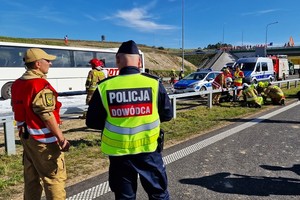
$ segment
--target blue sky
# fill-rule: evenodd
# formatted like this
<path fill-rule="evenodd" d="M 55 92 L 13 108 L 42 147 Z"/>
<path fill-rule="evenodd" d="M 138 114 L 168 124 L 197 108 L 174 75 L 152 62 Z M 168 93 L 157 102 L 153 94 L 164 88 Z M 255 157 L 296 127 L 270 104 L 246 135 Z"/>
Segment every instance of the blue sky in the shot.
<path fill-rule="evenodd" d="M 300 45 L 300 0 L 211 0 L 207 1 L 201 0 L 62 0 L 49 0 L 45 1 L 35 0 L 0 0 L 0 36 L 31 38 L 63 38 L 67 34 L 69 39 L 84 40 L 100 40 L 103 34 L 107 41 L 123 42 L 132 39 L 139 44 L 168 48 L 182 48 L 182 24 L 184 25 L 184 48 L 188 49 L 201 47 L 222 42 L 238 46 L 264 44 L 267 36 L 268 43 L 272 41 L 274 46 L 281 46 L 288 42 L 291 35 L 296 45 Z M 182 23 L 182 2 L 184 2 L 184 19 Z M 269 23 L 278 22 L 275 24 Z"/>

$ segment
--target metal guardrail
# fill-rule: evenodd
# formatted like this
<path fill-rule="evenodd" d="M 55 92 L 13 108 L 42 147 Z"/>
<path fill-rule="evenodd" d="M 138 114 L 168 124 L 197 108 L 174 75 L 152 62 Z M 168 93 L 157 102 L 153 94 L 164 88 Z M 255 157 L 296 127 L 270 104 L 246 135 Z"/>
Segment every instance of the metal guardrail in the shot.
<path fill-rule="evenodd" d="M 8 155 L 15 154 L 16 154 L 15 138 L 14 127 L 14 117 L 12 116 L 7 116 L 3 117 L 0 117 L 0 123 L 4 124 L 5 146 L 5 151 L 6 151 Z M 173 107 L 174 114 L 174 118 L 176 118 L 176 100 L 180 98 L 196 96 L 200 96 L 207 95 L 207 107 L 211 108 L 212 106 L 212 94 L 215 93 L 219 93 L 223 91 L 221 90 L 211 90 L 213 91 L 208 91 L 194 92 L 178 94 L 170 94 L 169 97 L 171 99 Z M 292 80 L 288 80 L 273 82 L 271 83 L 276 84 L 280 87 L 282 87 L 282 84 L 288 84 L 285 86 L 289 89 L 292 85 L 294 82 L 294 87 L 298 87 L 298 85 L 300 81 L 300 79 L 290 79 Z M 241 89 L 241 87 L 237 87 L 239 88 L 230 88 L 225 91 L 233 91 L 233 98 L 235 99 L 236 94 L 238 89 Z M 81 109 L 79 110 L 86 110 L 87 106 L 83 106 L 79 108 Z M 63 113 L 67 113 L 67 111 L 63 111 Z"/>
<path fill-rule="evenodd" d="M 205 91 L 193 92 L 177 94 L 170 94 L 169 97 L 171 99 L 173 107 L 173 113 L 175 119 L 176 117 L 176 100 L 180 98 L 190 97 L 197 96 L 202 96 L 207 95 L 207 106 L 208 108 L 212 108 L 212 96 L 214 93 L 218 93 L 226 91 L 233 91 L 233 99 L 235 100 L 236 98 L 237 90 L 242 89 L 242 87 L 238 87 L 234 88 L 230 88 L 227 90 L 221 90 L 221 89 L 209 91 Z M 272 84 L 277 85 L 278 85 L 281 89 L 283 84 L 286 84 L 286 88 L 289 89 L 293 84 L 296 88 L 300 82 L 300 79 L 290 79 L 292 80 L 287 80 L 272 82 Z"/>
<path fill-rule="evenodd" d="M 173 117 L 175 120 L 176 116 L 176 103 L 177 99 L 182 98 L 188 97 L 199 96 L 199 97 L 207 95 L 207 106 L 208 108 L 212 108 L 212 97 L 214 93 L 219 93 L 227 91 L 233 91 L 233 99 L 236 99 L 237 90 L 239 89 L 243 89 L 240 87 L 236 87 L 238 88 L 230 88 L 227 90 L 217 89 L 217 90 L 193 92 L 177 94 L 173 94 L 169 95 L 169 97 L 171 100 L 173 107 Z"/>
<path fill-rule="evenodd" d="M 8 155 L 16 154 L 15 136 L 14 129 L 14 117 L 12 116 L 8 116 L 4 117 L 0 117 L 0 123 L 3 123 L 4 125 L 4 136 L 5 140 L 4 142 L 5 146 L 5 150 Z"/>

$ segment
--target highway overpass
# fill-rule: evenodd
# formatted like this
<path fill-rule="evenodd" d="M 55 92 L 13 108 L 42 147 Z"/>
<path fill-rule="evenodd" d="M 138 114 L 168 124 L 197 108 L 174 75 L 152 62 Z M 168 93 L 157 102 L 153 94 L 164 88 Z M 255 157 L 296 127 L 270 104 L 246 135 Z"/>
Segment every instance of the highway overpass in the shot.
<path fill-rule="evenodd" d="M 295 69 L 299 69 L 300 65 L 300 46 L 295 46 L 291 47 L 268 47 L 265 53 L 265 49 L 262 47 L 247 48 L 233 49 L 226 49 L 222 51 L 224 52 L 218 52 L 212 60 L 205 66 L 210 67 L 215 70 L 220 70 L 226 63 L 230 62 L 234 62 L 234 59 L 236 59 L 244 57 L 250 57 L 265 56 L 265 54 L 270 55 L 287 55 L 289 61 L 293 62 Z"/>

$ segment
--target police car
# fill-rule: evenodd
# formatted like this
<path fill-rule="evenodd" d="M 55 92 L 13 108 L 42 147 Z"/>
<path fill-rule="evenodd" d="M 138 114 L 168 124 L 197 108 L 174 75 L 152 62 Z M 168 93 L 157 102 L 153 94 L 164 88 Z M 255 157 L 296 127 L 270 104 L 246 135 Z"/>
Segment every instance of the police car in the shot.
<path fill-rule="evenodd" d="M 205 70 L 201 70 L 196 72 L 195 72 L 188 75 L 176 83 L 174 85 L 174 93 L 179 93 L 194 92 L 201 91 L 212 90 L 212 83 L 215 78 L 218 74 L 223 73 L 220 71 L 213 71 Z"/>

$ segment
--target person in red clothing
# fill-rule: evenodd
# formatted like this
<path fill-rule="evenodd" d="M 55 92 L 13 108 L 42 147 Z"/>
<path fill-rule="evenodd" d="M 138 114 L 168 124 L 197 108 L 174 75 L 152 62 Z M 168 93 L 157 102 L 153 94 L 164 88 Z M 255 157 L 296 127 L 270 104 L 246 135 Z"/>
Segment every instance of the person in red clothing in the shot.
<path fill-rule="evenodd" d="M 23 147 L 24 183 L 24 200 L 36 200 L 41 199 L 43 187 L 47 200 L 66 200 L 65 182 L 67 178 L 64 156 L 63 151 L 68 151 L 70 145 L 59 128 L 60 120 L 59 112 L 61 104 L 57 99 L 58 94 L 46 79 L 46 75 L 52 63 L 56 56 L 50 55 L 41 49 L 35 48 L 31 48 L 26 51 L 24 60 L 27 71 L 12 84 L 12 97 L 11 102 L 15 120 L 16 120 L 20 138 Z"/>
<path fill-rule="evenodd" d="M 68 37 L 67 34 L 64 38 L 65 45 L 68 45 Z"/>
<path fill-rule="evenodd" d="M 230 73 L 229 70 L 225 69 L 224 71 L 217 76 L 214 80 L 212 84 L 213 90 L 220 89 L 224 90 L 223 89 L 227 88 L 226 78 L 228 77 Z M 212 104 L 215 105 L 220 105 L 220 102 L 221 92 L 219 93 L 213 93 L 212 100 L 213 101 Z"/>

